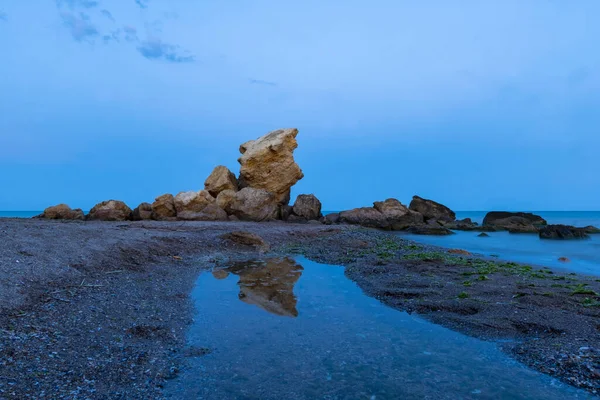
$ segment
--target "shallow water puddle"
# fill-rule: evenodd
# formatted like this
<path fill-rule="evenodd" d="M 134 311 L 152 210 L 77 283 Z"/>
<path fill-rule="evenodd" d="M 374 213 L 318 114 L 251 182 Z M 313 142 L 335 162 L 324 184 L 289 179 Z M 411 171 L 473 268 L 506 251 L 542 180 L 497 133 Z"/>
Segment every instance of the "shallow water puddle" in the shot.
<path fill-rule="evenodd" d="M 235 264 L 226 269 L 202 274 L 193 293 L 197 314 L 189 333 L 189 346 L 206 349 L 209 354 L 190 360 L 190 367 L 167 387 L 167 396 L 180 399 L 398 399 L 402 398 L 545 399 L 588 398 L 586 394 L 526 368 L 501 353 L 494 344 L 473 339 L 385 306 L 375 299 L 365 296 L 357 286 L 346 278 L 342 267 L 318 264 L 302 258 L 284 258 Z"/>

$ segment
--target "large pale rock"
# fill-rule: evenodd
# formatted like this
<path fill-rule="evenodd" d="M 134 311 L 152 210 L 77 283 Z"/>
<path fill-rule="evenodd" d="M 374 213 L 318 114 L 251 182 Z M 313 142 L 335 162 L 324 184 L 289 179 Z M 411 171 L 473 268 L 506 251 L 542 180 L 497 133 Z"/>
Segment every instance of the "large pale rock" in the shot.
<path fill-rule="evenodd" d="M 148 203 L 144 202 L 137 207 L 133 210 L 133 212 L 132 216 L 134 221 L 149 220 L 152 218 L 152 205 Z"/>
<path fill-rule="evenodd" d="M 90 211 L 87 217 L 88 220 L 119 221 L 132 220 L 132 211 L 124 202 L 116 200 L 110 200 L 108 201 L 104 201 L 94 206 Z"/>
<path fill-rule="evenodd" d="M 226 212 L 219 207 L 215 202 L 213 202 L 205 207 L 202 211 L 192 211 L 188 210 L 177 213 L 177 218 L 181 220 L 198 221 L 224 221 L 228 220 L 228 216 Z"/>
<path fill-rule="evenodd" d="M 456 215 L 452 210 L 445 206 L 432 200 L 424 199 L 418 196 L 414 196 L 410 204 L 409 209 L 418 212 L 424 216 L 425 220 L 434 219 L 432 220 L 447 221 L 453 221 L 456 219 Z"/>
<path fill-rule="evenodd" d="M 225 190 L 221 192 L 220 192 L 216 199 L 216 204 L 222 209 L 230 213 L 230 207 L 233 202 L 235 198 L 236 192 L 232 190 Z"/>
<path fill-rule="evenodd" d="M 255 140 L 244 143 L 240 147 L 241 156 L 238 160 L 241 165 L 240 174 L 240 187 L 247 187 L 266 190 L 274 195 L 277 202 L 281 204 L 289 203 L 290 188 L 304 176 L 300 168 L 293 159 L 293 152 L 297 147 L 296 137 L 298 133 L 298 129 L 280 129 L 269 133 Z"/>
<path fill-rule="evenodd" d="M 174 199 L 174 205 L 178 215 L 184 212 L 190 212 L 197 213 L 201 212 L 210 204 L 215 203 L 215 198 L 211 196 L 207 190 L 202 190 L 198 192 L 191 191 L 185 192 L 180 192 Z"/>
<path fill-rule="evenodd" d="M 349 224 L 388 230 L 391 229 L 390 224 L 385 215 L 374 208 L 370 207 L 364 207 L 340 212 L 338 222 Z"/>
<path fill-rule="evenodd" d="M 238 191 L 238 184 L 237 180 L 235 176 L 229 169 L 224 166 L 217 166 L 205 181 L 205 188 L 213 197 L 217 197 L 219 193 L 225 190 L 229 190 Z"/>
<path fill-rule="evenodd" d="M 374 202 L 374 208 L 378 211 L 383 214 L 392 230 L 402 230 L 415 225 L 423 224 L 424 218 L 421 213 L 411 210 L 396 199 L 391 198 L 381 202 Z"/>
<path fill-rule="evenodd" d="M 264 221 L 276 219 L 279 211 L 279 206 L 274 195 L 265 190 L 246 187 L 236 193 L 226 209 L 227 213 L 234 215 L 241 220 L 254 221 Z"/>
<path fill-rule="evenodd" d="M 307 195 L 305 194 L 300 194 L 297 198 L 294 204 L 293 209 L 294 214 L 307 220 L 316 220 L 322 216 L 321 211 L 322 205 L 318 198 L 312 194 Z"/>
<path fill-rule="evenodd" d="M 85 219 L 83 211 L 80 209 L 71 209 L 68 205 L 64 204 L 60 204 L 58 205 L 49 207 L 44 210 L 43 214 L 37 217 L 48 219 L 75 220 L 83 220 Z"/>
<path fill-rule="evenodd" d="M 175 207 L 173 195 L 169 194 L 164 194 L 164 195 L 157 197 L 152 205 L 152 219 L 157 220 L 173 220 L 177 217 L 177 212 Z"/>

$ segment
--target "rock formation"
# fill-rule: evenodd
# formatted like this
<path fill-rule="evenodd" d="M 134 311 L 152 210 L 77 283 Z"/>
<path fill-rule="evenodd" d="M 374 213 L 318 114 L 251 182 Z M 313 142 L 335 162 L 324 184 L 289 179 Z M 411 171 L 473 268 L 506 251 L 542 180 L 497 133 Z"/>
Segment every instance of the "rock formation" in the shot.
<path fill-rule="evenodd" d="M 340 212 L 338 222 L 355 225 L 360 225 L 366 227 L 382 229 L 387 230 L 391 230 L 390 224 L 385 215 L 374 208 L 370 207 L 362 207 Z"/>
<path fill-rule="evenodd" d="M 132 219 L 135 221 L 148 220 L 152 219 L 152 205 L 149 203 L 142 202 L 139 206 L 134 209 L 132 215 Z"/>
<path fill-rule="evenodd" d="M 227 190 L 238 191 L 238 184 L 237 180 L 235 176 L 229 169 L 224 166 L 217 166 L 209 176 L 206 180 L 204 184 L 204 189 L 209 192 L 215 198 L 223 191 Z"/>
<path fill-rule="evenodd" d="M 132 211 L 124 202 L 116 200 L 107 200 L 109 201 L 104 201 L 94 206 L 90 211 L 86 218 L 89 220 L 116 221 L 124 221 L 132 219 Z"/>
<path fill-rule="evenodd" d="M 290 188 L 304 176 L 300 168 L 293 159 L 293 151 L 298 147 L 296 137 L 298 133 L 298 129 L 280 129 L 269 133 L 255 140 L 246 142 L 239 147 L 242 155 L 238 160 L 241 166 L 240 171 L 239 183 L 241 188 L 264 189 L 275 197 L 276 203 L 287 204 L 290 198 Z"/>
<path fill-rule="evenodd" d="M 517 212 L 492 211 L 487 213 L 483 221 L 483 226 L 491 225 L 503 228 L 509 227 L 511 225 L 547 225 L 547 221 L 540 216 L 531 213 Z"/>
<path fill-rule="evenodd" d="M 432 219 L 438 221 L 453 221 L 456 219 L 456 215 L 452 210 L 445 206 L 432 200 L 424 199 L 420 197 L 415 195 L 412 200 L 409 206 L 410 210 L 417 212 L 423 215 L 423 216 L 426 221 Z"/>
<path fill-rule="evenodd" d="M 297 198 L 291 210 L 284 205 L 282 209 L 282 214 L 288 214 L 288 217 L 296 216 L 303 220 L 307 221 L 312 220 L 317 220 L 322 217 L 321 211 L 322 205 L 318 198 L 312 194 L 307 195 L 305 194 L 300 194 Z"/>
<path fill-rule="evenodd" d="M 177 213 L 174 202 L 174 197 L 170 194 L 164 194 L 164 195 L 157 197 L 152 205 L 152 219 L 157 220 L 172 220 L 176 219 Z"/>
<path fill-rule="evenodd" d="M 585 239 L 589 237 L 584 228 L 577 228 L 572 226 L 562 225 L 548 225 L 540 229 L 539 234 L 540 239 L 558 239 L 562 240 L 577 239 Z"/>
<path fill-rule="evenodd" d="M 217 204 L 213 202 L 205 207 L 200 211 L 185 210 L 177 213 L 177 219 L 181 220 L 192 221 L 228 221 L 228 216 L 226 212 L 220 208 Z"/>
<path fill-rule="evenodd" d="M 42 214 L 37 217 L 47 219 L 70 220 L 84 220 L 85 218 L 83 211 L 80 209 L 71 209 L 68 205 L 64 204 L 58 204 L 60 205 L 53 206 L 46 208 Z"/>
<path fill-rule="evenodd" d="M 174 204 L 178 217 L 184 213 L 200 213 L 209 205 L 215 202 L 215 198 L 211 196 L 207 190 L 202 190 L 198 192 L 191 191 L 181 192 L 174 197 Z"/>
<path fill-rule="evenodd" d="M 396 199 L 391 198 L 381 202 L 374 202 L 374 208 L 378 211 L 382 213 L 388 222 L 391 229 L 394 230 L 403 230 L 412 226 L 423 224 L 424 220 L 424 216 L 420 213 L 409 209 Z"/>
<path fill-rule="evenodd" d="M 237 192 L 227 201 L 221 200 L 226 207 L 225 211 L 229 214 L 234 215 L 241 220 L 259 222 L 277 219 L 279 207 L 277 201 L 273 194 L 265 190 L 247 187 Z M 224 193 L 223 191 L 220 196 Z"/>

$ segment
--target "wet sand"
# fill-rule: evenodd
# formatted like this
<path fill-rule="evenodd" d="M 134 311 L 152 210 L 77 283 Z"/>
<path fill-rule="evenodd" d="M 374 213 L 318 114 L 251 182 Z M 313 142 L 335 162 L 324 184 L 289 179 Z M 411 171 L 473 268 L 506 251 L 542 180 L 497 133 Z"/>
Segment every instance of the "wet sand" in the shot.
<path fill-rule="evenodd" d="M 599 348 L 600 283 L 594 278 L 520 265 L 449 254 L 443 250 L 416 244 L 383 232 L 345 226 L 303 225 L 279 223 L 137 222 L 115 223 L 0 219 L 0 398 L 50 398 L 61 397 L 144 399 L 160 398 L 165 381 L 175 377 L 186 362 L 185 335 L 191 323 L 192 309 L 189 294 L 199 273 L 238 260 L 260 257 L 301 254 L 312 260 L 346 266 L 346 274 L 368 294 L 395 308 L 417 313 L 427 319 L 466 334 L 489 340 L 503 340 L 502 349 L 527 365 L 591 392 L 600 389 Z M 223 240 L 219 236 L 238 229 L 258 234 L 271 244 L 269 253 Z"/>

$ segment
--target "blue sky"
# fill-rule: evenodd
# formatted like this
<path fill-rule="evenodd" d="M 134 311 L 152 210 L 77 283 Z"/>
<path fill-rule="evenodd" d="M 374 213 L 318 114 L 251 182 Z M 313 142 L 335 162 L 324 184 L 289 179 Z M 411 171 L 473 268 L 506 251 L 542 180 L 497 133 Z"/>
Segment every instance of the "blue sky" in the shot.
<path fill-rule="evenodd" d="M 224 164 L 237 173 L 238 144 L 283 126 L 299 128 L 297 160 L 306 174 L 293 193 L 315 193 L 328 209 L 349 209 L 393 196 L 407 204 L 414 193 L 437 200 L 457 210 L 517 209 L 528 210 L 600 210 L 600 54 L 598 48 L 600 2 L 593 0 L 570 2 L 554 0 L 320 1 L 230 0 L 1 0 L 0 15 L 0 210 L 40 209 L 61 202 L 86 209 L 107 198 L 121 199 L 133 206 L 167 192 L 202 189 L 204 180 L 216 164 Z"/>

